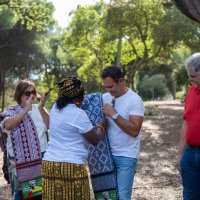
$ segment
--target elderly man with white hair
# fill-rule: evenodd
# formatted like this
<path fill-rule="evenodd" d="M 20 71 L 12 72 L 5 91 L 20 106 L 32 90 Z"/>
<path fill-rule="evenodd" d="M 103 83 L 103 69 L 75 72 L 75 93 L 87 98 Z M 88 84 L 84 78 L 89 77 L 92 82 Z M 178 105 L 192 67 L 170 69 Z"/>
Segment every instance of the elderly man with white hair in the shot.
<path fill-rule="evenodd" d="M 189 87 L 185 102 L 185 107 L 183 117 L 183 124 L 180 131 L 180 139 L 179 143 L 176 163 L 179 170 L 182 178 L 183 190 L 183 200 L 200 200 L 200 132 L 199 128 L 200 120 L 200 53 L 196 53 L 191 56 L 185 61 L 185 67 L 187 71 L 189 77 L 193 84 Z"/>

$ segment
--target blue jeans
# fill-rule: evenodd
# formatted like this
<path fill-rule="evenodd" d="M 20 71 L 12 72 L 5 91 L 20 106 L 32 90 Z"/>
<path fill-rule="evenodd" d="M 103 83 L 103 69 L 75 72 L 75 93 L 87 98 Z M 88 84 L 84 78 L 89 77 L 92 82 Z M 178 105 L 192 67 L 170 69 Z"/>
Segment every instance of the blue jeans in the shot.
<path fill-rule="evenodd" d="M 181 173 L 183 188 L 183 199 L 186 200 L 200 200 L 200 147 L 196 148 L 195 147 L 191 147 L 188 145 L 187 145 L 180 162 Z"/>
<path fill-rule="evenodd" d="M 131 200 L 132 188 L 134 177 L 134 176 L 136 172 L 137 163 L 137 159 L 136 158 L 132 158 L 120 156 L 113 156 L 113 160 L 115 168 L 117 175 L 117 185 L 119 200 Z"/>

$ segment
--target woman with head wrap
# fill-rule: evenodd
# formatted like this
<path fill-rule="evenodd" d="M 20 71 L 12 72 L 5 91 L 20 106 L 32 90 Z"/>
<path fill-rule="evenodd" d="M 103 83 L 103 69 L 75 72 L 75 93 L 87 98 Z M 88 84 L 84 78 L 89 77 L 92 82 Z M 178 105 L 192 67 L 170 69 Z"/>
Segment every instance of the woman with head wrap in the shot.
<path fill-rule="evenodd" d="M 85 147 L 85 141 L 95 145 L 97 144 L 104 132 L 105 126 L 107 125 L 106 121 L 102 121 L 97 127 L 95 131 L 85 111 L 79 108 L 83 100 L 84 94 L 84 89 L 80 80 L 75 77 L 67 77 L 57 84 L 58 97 L 50 113 L 50 139 L 49 146 L 43 159 L 42 169 L 43 183 L 43 200 L 56 200 L 60 199 L 71 200 L 90 200 L 90 192 L 88 176 L 85 163 L 87 159 L 88 153 Z"/>

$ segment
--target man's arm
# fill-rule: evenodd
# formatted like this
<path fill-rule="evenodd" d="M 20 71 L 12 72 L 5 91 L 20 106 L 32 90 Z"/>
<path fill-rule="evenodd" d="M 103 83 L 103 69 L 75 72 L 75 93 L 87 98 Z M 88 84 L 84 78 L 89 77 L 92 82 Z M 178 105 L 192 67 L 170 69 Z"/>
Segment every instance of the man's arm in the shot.
<path fill-rule="evenodd" d="M 185 149 L 186 141 L 185 134 L 186 136 L 186 130 L 187 124 L 185 120 L 184 119 L 182 126 L 180 130 L 180 137 L 178 146 L 178 150 L 176 160 L 176 166 L 179 171 L 180 171 L 180 162 L 184 149 Z"/>
<path fill-rule="evenodd" d="M 114 119 L 115 123 L 119 126 L 119 128 L 129 135 L 133 137 L 137 137 L 140 131 L 143 121 L 143 117 L 141 116 L 131 115 L 129 116 L 129 120 L 124 119 L 124 118 L 119 115 L 115 121 Z"/>
<path fill-rule="evenodd" d="M 130 115 L 128 120 L 124 119 L 123 117 L 119 115 L 114 121 L 119 127 L 120 129 L 129 135 L 133 137 L 137 137 L 140 131 L 143 121 L 143 116 L 131 115 Z M 117 113 L 116 112 L 114 108 L 109 104 L 105 104 L 103 107 L 103 110 L 104 114 L 110 117 Z"/>

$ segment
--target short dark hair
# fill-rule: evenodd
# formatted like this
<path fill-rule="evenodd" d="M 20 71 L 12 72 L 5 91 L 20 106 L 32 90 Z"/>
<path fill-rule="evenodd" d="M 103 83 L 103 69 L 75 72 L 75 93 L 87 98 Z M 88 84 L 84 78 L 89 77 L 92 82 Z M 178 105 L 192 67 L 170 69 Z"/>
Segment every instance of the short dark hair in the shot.
<path fill-rule="evenodd" d="M 19 105 L 21 102 L 21 98 L 24 93 L 28 88 L 32 86 L 35 90 L 35 85 L 34 83 L 30 81 L 25 79 L 26 80 L 21 80 L 17 85 L 15 89 L 14 95 L 14 99 Z"/>
<path fill-rule="evenodd" d="M 120 78 L 124 78 L 125 75 L 123 71 L 116 65 L 111 65 L 106 67 L 105 67 L 102 72 L 101 74 L 101 78 L 104 79 L 108 77 L 111 77 L 117 84 Z"/>

